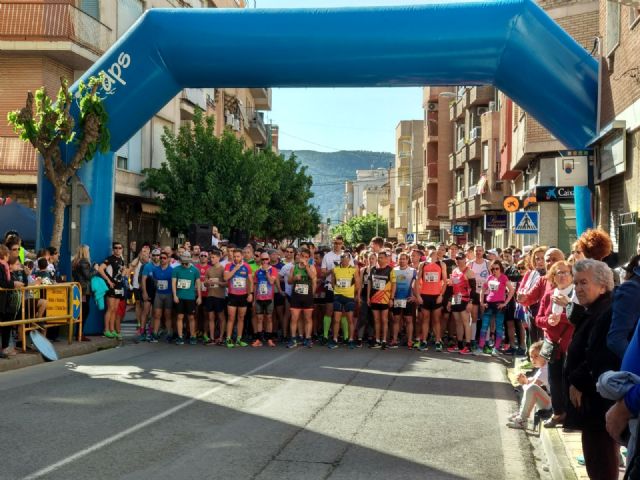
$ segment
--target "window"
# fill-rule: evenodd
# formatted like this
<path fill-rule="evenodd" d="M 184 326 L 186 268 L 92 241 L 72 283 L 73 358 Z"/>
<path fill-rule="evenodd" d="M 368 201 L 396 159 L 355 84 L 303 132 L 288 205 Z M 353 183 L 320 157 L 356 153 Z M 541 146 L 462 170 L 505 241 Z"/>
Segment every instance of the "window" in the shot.
<path fill-rule="evenodd" d="M 129 142 L 126 142 L 116 153 L 116 167 L 119 169 L 128 170 L 129 145 Z"/>
<path fill-rule="evenodd" d="M 141 0 L 118 0 L 117 13 L 117 34 L 118 38 L 124 34 L 135 22 L 143 13 L 143 6 Z"/>
<path fill-rule="evenodd" d="M 100 21 L 100 0 L 80 0 L 79 5 L 79 9 L 83 12 Z"/>
<path fill-rule="evenodd" d="M 619 44 L 620 34 L 620 4 L 615 1 L 608 1 L 606 9 L 606 34 L 605 53 L 607 57 L 611 56 Z"/>
<path fill-rule="evenodd" d="M 456 151 L 463 147 L 464 146 L 465 136 L 465 128 L 464 124 L 456 124 L 455 143 L 454 147 Z"/>
<path fill-rule="evenodd" d="M 489 147 L 488 142 L 483 142 L 482 145 L 482 170 L 484 171 L 488 171 L 489 169 Z"/>

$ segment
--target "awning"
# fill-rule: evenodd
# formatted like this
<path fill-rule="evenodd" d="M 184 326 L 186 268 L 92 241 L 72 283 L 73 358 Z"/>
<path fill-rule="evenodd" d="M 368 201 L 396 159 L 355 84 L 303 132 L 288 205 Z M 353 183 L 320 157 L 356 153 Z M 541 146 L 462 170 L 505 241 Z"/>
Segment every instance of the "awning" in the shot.
<path fill-rule="evenodd" d="M 152 214 L 156 214 L 160 212 L 160 208 L 158 205 L 141 202 L 141 208 L 143 213 Z"/>
<path fill-rule="evenodd" d="M 616 130 L 626 130 L 626 120 L 615 120 L 610 123 L 600 130 L 598 134 L 590 140 L 587 146 L 592 146 L 598 143 L 603 139 L 609 135 L 615 133 Z"/>

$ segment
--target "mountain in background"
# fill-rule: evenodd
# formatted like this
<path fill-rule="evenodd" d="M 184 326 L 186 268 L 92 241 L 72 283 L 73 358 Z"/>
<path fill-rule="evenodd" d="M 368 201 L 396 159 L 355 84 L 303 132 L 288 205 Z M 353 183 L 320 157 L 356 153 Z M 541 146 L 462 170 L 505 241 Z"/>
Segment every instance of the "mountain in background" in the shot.
<path fill-rule="evenodd" d="M 312 203 L 318 206 L 323 223 L 329 217 L 334 222 L 341 219 L 344 206 L 344 185 L 346 180 L 355 180 L 357 170 L 388 168 L 393 164 L 395 154 L 384 152 L 355 151 L 321 152 L 309 150 L 280 150 L 281 154 L 288 158 L 294 152 L 300 164 L 307 167 L 307 172 L 313 179 L 312 189 L 314 196 Z"/>

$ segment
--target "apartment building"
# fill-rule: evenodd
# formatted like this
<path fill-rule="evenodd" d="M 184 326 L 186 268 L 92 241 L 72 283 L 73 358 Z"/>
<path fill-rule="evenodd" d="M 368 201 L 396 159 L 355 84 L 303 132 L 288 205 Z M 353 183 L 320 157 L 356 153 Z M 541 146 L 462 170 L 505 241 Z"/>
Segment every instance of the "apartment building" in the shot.
<path fill-rule="evenodd" d="M 423 120 L 404 120 L 399 122 L 396 128 L 396 137 L 395 144 L 396 148 L 394 165 L 392 169 L 389 188 L 390 197 L 389 202 L 394 204 L 394 210 L 393 229 L 398 240 L 404 241 L 407 233 L 425 234 L 424 230 L 419 230 L 417 224 L 422 221 L 422 214 L 424 203 L 423 187 L 425 164 L 423 155 L 424 125 Z"/>
<path fill-rule="evenodd" d="M 524 245 L 533 243 L 558 246 L 564 251 L 569 251 L 576 234 L 575 208 L 571 197 L 561 201 L 535 202 L 537 188 L 548 186 L 556 186 L 559 179 L 557 173 L 564 161 L 571 161 L 577 170 L 584 169 L 585 176 L 588 164 L 592 160 L 589 152 L 569 150 L 534 119 L 504 95 L 500 94 L 496 103 L 500 111 L 499 180 L 503 181 L 505 194 L 513 195 L 519 198 L 529 211 L 537 212 L 539 216 L 538 234 L 526 235 L 515 235 L 512 229 L 506 231 L 501 243 L 494 244 L 501 247 L 509 244 Z M 592 51 L 598 32 L 598 1 L 569 0 L 540 0 L 539 5 L 584 48 L 588 51 Z M 510 214 L 509 225 L 514 226 L 514 214 Z"/>
<path fill-rule="evenodd" d="M 451 220 L 450 239 L 460 244 L 470 241 L 491 245 L 502 246 L 503 229 L 485 228 L 485 216 L 501 213 L 504 188 L 498 173 L 498 163 L 499 119 L 497 97 L 497 90 L 489 86 L 458 86 L 455 91 L 455 95 L 449 103 L 449 119 L 451 123 L 452 138 L 450 143 L 452 151 L 448 156 L 449 169 L 452 173 L 450 181 L 452 195 L 449 201 L 448 212 Z"/>
<path fill-rule="evenodd" d="M 16 1 L 0 0 L 0 88 L 0 118 L 6 118 L 7 112 L 23 107 L 27 91 L 33 91 L 44 85 L 52 96 L 58 91 L 61 75 L 73 83 L 141 16 L 145 9 L 165 7 L 196 8 L 245 8 L 244 0 L 63 0 L 52 2 L 42 0 Z M 176 133 L 180 126 L 191 121 L 196 106 L 216 116 L 217 133 L 228 127 L 251 148 L 261 148 L 272 145 L 272 134 L 264 123 L 264 111 L 271 109 L 271 89 L 188 88 L 184 90 L 168 103 L 116 153 L 114 228 L 114 239 L 127 245 L 132 241 L 160 240 L 168 242 L 172 233 L 160 225 L 157 216 L 159 209 L 151 193 L 140 189 L 143 169 L 159 167 L 165 159 L 162 137 L 165 128 Z M 5 123 L 0 122 L 0 196 L 8 196 L 30 207 L 35 208 L 37 179 L 37 154 L 31 146 L 20 141 Z"/>
<path fill-rule="evenodd" d="M 356 180 L 345 181 L 345 204 L 342 218 L 344 222 L 356 216 L 366 215 L 368 213 L 380 213 L 379 205 L 373 202 L 383 201 L 385 194 L 382 187 L 389 182 L 389 172 L 387 169 L 380 168 L 376 169 L 366 169 L 356 170 Z"/>
<path fill-rule="evenodd" d="M 640 172 L 638 167 L 640 160 L 640 55 L 640 4 L 600 1 L 598 10 L 599 20 L 601 75 L 601 91 L 599 109 L 599 132 L 593 142 L 595 156 L 594 181 L 596 185 L 596 224 L 609 232 L 620 261 L 625 263 L 636 251 L 637 235 L 640 230 L 638 226 L 638 212 L 640 208 Z"/>

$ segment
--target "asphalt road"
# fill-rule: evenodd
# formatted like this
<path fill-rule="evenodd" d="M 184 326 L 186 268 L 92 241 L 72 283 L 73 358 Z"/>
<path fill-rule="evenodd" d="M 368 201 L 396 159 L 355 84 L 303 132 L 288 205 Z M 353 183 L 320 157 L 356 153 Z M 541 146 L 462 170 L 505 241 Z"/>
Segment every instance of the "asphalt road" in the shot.
<path fill-rule="evenodd" d="M 217 347 L 160 344 L 134 345 L 0 374 L 0 459 L 0 478 L 95 479 L 288 479 L 403 479 L 532 479 L 539 478 L 526 434 L 503 427 L 516 405 L 511 387 L 506 382 L 504 365 L 498 359 L 467 357 L 452 354 L 398 350 L 295 349 L 228 349 Z"/>

